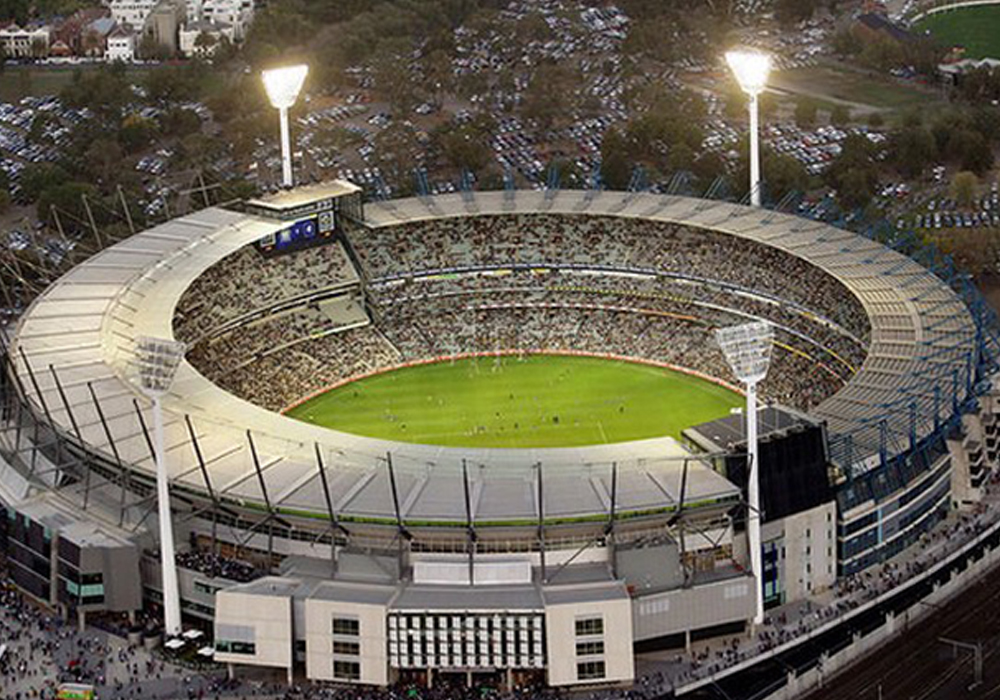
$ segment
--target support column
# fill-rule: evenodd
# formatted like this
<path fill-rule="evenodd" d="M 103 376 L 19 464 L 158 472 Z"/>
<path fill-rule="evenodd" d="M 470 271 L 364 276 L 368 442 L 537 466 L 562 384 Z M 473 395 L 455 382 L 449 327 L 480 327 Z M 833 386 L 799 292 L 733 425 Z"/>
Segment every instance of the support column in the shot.
<path fill-rule="evenodd" d="M 181 632 L 181 618 L 178 581 L 176 567 L 173 525 L 170 507 L 168 479 L 165 454 L 165 440 L 161 400 L 157 396 L 153 401 L 154 435 L 154 444 L 156 456 L 158 513 L 159 523 L 164 606 L 164 632 L 167 637 L 179 636 Z"/>
<path fill-rule="evenodd" d="M 288 108 L 280 108 L 279 112 L 281 141 L 282 149 L 282 182 L 283 186 L 289 188 L 293 186 L 292 165 L 292 157 L 290 139 Z"/>
<path fill-rule="evenodd" d="M 755 611 L 753 621 L 754 626 L 762 624 L 764 619 L 761 538 L 758 449 L 757 440 L 757 390 L 756 383 L 747 382 L 747 413 L 746 417 L 748 456 L 747 478 L 748 482 L 748 509 L 747 528 L 751 570 L 754 580 Z"/>
<path fill-rule="evenodd" d="M 750 135 L 750 167 L 751 205 L 755 207 L 761 207 L 760 161 L 759 146 L 759 99 L 757 93 L 750 93 L 749 100 L 750 123 L 749 127 Z"/>

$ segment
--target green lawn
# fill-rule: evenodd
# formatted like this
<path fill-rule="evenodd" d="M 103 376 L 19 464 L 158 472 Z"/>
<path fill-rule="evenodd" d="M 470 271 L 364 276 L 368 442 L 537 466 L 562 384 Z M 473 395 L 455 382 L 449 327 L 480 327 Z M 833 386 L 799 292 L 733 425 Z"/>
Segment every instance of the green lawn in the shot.
<path fill-rule="evenodd" d="M 7 66 L 0 75 L 0 101 L 15 102 L 26 96 L 39 96 L 58 95 L 73 79 L 74 72 L 96 70 L 96 63 L 76 66 L 39 66 L 35 65 L 17 66 Z M 139 67 L 128 67 L 127 72 L 130 79 L 138 81 L 142 73 L 146 72 L 149 68 Z"/>
<path fill-rule="evenodd" d="M 979 58 L 988 57 L 1000 59 L 1000 5 L 969 7 L 947 12 L 943 12 L 928 16 L 914 26 L 914 31 L 921 32 L 929 30 L 942 45 L 959 45 L 966 48 L 966 58 Z"/>
<path fill-rule="evenodd" d="M 894 111 L 918 108 L 923 109 L 942 101 L 939 96 L 882 76 L 848 70 L 834 66 L 823 65 L 775 72 L 770 80 L 773 87 L 792 94 L 810 97 L 821 102 L 826 101 L 828 110 L 834 103 L 830 100 L 839 100 L 877 110 L 890 110 Z"/>
<path fill-rule="evenodd" d="M 669 435 L 677 438 L 685 427 L 727 415 L 731 408 L 742 405 L 742 397 L 712 383 L 685 374 L 641 364 L 575 356 L 533 355 L 519 359 L 515 357 L 466 359 L 407 368 L 362 379 L 316 397 L 289 412 L 295 418 L 350 433 L 399 441 L 450 446 L 515 448 L 575 446 L 617 442 Z"/>

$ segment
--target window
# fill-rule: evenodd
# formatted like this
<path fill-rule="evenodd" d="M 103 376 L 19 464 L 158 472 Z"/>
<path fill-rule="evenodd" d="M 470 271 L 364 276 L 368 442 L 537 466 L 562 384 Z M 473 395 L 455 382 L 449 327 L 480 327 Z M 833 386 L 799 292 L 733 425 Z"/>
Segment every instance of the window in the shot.
<path fill-rule="evenodd" d="M 214 595 L 217 591 L 222 590 L 223 587 L 211 585 L 202 581 L 195 580 L 194 585 L 194 589 L 198 592 L 209 595 Z"/>
<path fill-rule="evenodd" d="M 605 661 L 588 661 L 586 662 L 581 662 L 577 664 L 577 676 L 578 680 L 584 680 L 603 679 L 605 676 Z"/>
<path fill-rule="evenodd" d="M 345 680 L 360 680 L 360 663 L 356 662 L 335 660 L 333 667 L 333 674 L 335 678 Z"/>
<path fill-rule="evenodd" d="M 587 641 L 585 642 L 576 642 L 576 656 L 601 655 L 604 653 L 604 641 Z"/>
<path fill-rule="evenodd" d="M 333 618 L 333 634 L 338 635 L 359 636 L 359 620 L 350 618 Z"/>
<path fill-rule="evenodd" d="M 220 640 L 216 640 L 215 647 L 216 651 L 226 653 L 250 655 L 255 655 L 255 643 L 251 642 L 243 642 Z"/>
<path fill-rule="evenodd" d="M 333 654 L 343 655 L 358 656 L 360 655 L 360 645 L 358 642 L 338 641 L 333 642 Z"/>
<path fill-rule="evenodd" d="M 575 628 L 576 636 L 597 635 L 603 634 L 603 619 L 599 617 L 591 618 L 577 619 L 575 622 Z"/>

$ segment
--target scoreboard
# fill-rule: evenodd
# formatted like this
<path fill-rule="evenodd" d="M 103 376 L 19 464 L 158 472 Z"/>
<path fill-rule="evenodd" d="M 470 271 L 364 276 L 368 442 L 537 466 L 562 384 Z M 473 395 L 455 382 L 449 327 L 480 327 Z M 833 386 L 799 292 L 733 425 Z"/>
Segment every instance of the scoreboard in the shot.
<path fill-rule="evenodd" d="M 334 239 L 345 219 L 361 221 L 363 217 L 360 188 L 350 183 L 336 180 L 328 183 L 300 187 L 284 191 L 268 197 L 248 201 L 245 206 L 247 212 L 264 218 L 281 222 L 282 227 L 256 241 L 258 249 L 266 255 L 278 254 L 313 246 Z"/>
<path fill-rule="evenodd" d="M 290 223 L 288 226 L 275 233 L 266 236 L 258 241 L 259 248 L 265 253 L 278 252 L 288 249 L 297 249 L 310 246 L 334 235 L 336 228 L 336 215 L 332 209 Z"/>

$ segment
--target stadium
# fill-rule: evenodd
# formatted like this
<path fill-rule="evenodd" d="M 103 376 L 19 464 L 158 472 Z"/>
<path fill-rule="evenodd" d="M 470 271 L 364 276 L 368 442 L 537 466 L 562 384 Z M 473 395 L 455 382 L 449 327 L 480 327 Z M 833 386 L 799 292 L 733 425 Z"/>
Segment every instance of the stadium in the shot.
<path fill-rule="evenodd" d="M 19 586 L 68 612 L 128 611 L 163 600 L 155 548 L 155 414 L 140 381 L 139 340 L 148 337 L 182 341 L 187 351 L 169 392 L 160 399 L 174 524 L 178 531 L 181 595 L 186 621 L 213 629 L 216 661 L 281 668 L 311 679 L 384 685 L 401 677 L 495 673 L 508 685 L 534 679 L 553 686 L 634 681 L 635 654 L 745 629 L 754 615 L 754 586 L 762 586 L 768 605 L 798 600 L 905 550 L 952 509 L 975 506 L 998 455 L 991 403 L 994 343 L 990 318 L 965 279 L 938 274 L 878 240 L 790 214 L 674 195 L 588 191 L 505 191 L 369 202 L 350 184 L 335 181 L 180 217 L 114 244 L 59 278 L 25 311 L 5 349 L 2 532 Z M 771 368 L 760 390 L 764 571 L 760 578 L 747 573 L 745 445 L 738 385 L 714 339 L 715 328 L 762 320 L 774 327 Z M 540 375 L 578 376 L 562 394 L 531 379 L 502 386 L 480 417 L 444 409 L 465 381 L 510 376 L 540 363 Z M 630 371 L 672 380 L 675 422 L 639 419 L 664 408 L 624 392 Z M 366 420 L 348 432 L 309 408 L 324 400 L 350 407 L 372 393 L 375 380 L 384 382 Z M 592 372 L 619 372 L 593 390 L 593 402 L 571 413 Z M 427 369 L 451 372 L 450 379 L 413 380 L 405 393 L 395 378 Z M 438 427 L 422 427 L 404 415 L 438 417 Z M 618 416 L 622 430 L 604 432 Z"/>

